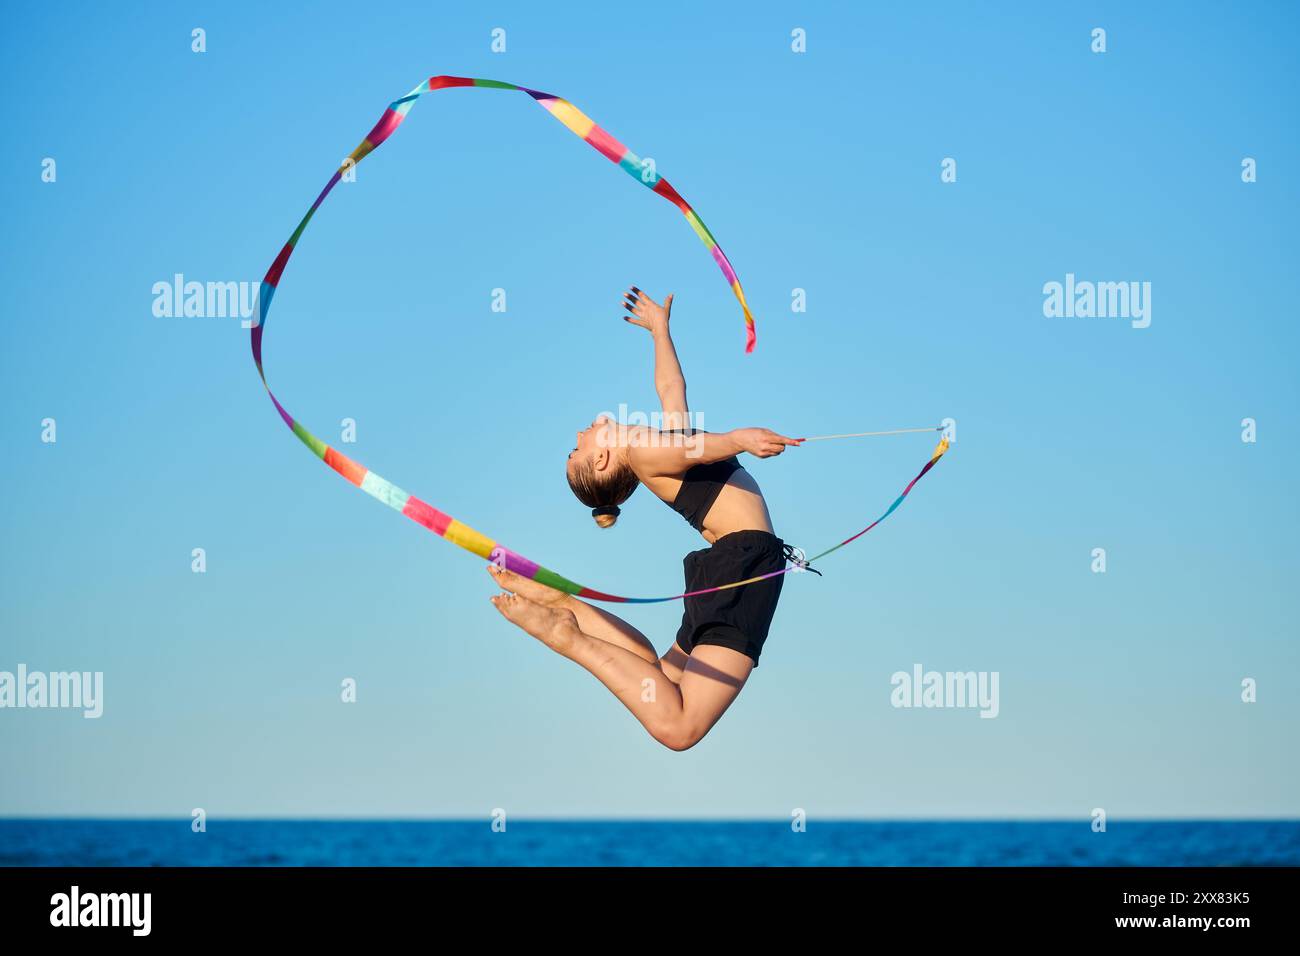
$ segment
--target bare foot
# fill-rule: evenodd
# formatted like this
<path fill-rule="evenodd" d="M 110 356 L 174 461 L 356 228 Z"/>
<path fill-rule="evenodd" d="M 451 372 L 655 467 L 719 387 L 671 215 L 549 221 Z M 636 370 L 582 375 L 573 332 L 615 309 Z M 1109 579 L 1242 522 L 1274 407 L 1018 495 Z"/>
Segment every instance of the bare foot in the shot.
<path fill-rule="evenodd" d="M 491 597 L 492 603 L 504 617 L 554 650 L 562 654 L 572 645 L 574 638 L 579 632 L 576 618 L 571 611 L 542 605 L 521 596 L 512 594 L 502 594 Z"/>
<path fill-rule="evenodd" d="M 521 596 L 534 603 L 550 607 L 560 607 L 570 595 L 566 593 L 523 577 L 515 572 L 504 569 L 494 563 L 488 565 L 487 571 L 501 589 Z"/>

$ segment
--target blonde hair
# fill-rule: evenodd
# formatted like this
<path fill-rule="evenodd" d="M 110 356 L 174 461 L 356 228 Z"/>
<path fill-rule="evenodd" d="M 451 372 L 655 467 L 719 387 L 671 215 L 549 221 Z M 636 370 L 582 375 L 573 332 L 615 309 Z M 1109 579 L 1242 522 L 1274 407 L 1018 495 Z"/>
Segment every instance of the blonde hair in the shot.
<path fill-rule="evenodd" d="M 627 500 L 640 484 L 639 480 L 630 466 L 625 463 L 619 463 L 609 472 L 603 475 L 595 470 L 589 461 L 584 461 L 570 472 L 566 472 L 570 488 L 579 501 L 593 510 L 593 517 L 599 528 L 606 529 L 614 526 L 620 512 L 619 505 Z"/>

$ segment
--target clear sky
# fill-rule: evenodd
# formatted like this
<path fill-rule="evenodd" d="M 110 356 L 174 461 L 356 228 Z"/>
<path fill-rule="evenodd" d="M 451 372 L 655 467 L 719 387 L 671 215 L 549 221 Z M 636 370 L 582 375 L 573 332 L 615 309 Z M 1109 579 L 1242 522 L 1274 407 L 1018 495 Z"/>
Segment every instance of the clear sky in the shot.
<path fill-rule="evenodd" d="M 105 714 L 0 709 L 0 815 L 400 816 L 735 817 L 1027 816 L 1298 816 L 1297 500 L 1297 18 L 1294 4 L 813 4 L 365 5 L 14 3 L 0 37 L 5 320 L 1 327 L 0 669 L 103 671 Z M 649 339 L 617 318 L 622 287 L 676 293 L 674 325 L 693 404 L 711 430 L 755 424 L 804 435 L 957 421 L 956 446 L 890 521 L 787 586 L 761 665 L 732 711 L 697 749 L 678 755 L 657 746 L 595 680 L 501 620 L 480 562 L 350 489 L 287 433 L 260 386 L 238 318 L 155 318 L 153 284 L 172 280 L 257 281 L 331 173 L 395 97 L 439 73 L 499 78 L 565 96 L 664 173 L 698 210 L 736 266 L 758 321 L 758 351 L 746 357 L 739 309 L 709 256 L 674 207 L 640 188 L 520 93 L 457 89 L 422 98 L 399 131 L 320 210 L 287 271 L 267 328 L 267 374 L 284 404 L 318 434 L 413 493 L 559 572 L 604 590 L 653 596 L 681 589 L 681 556 L 702 542 L 643 489 L 612 531 L 599 531 L 561 477 L 573 432 L 605 408 L 652 409 Z M 810 445 L 752 465 L 785 540 L 819 550 L 874 519 L 930 455 L 928 435 Z M 890 676 L 912 668 L 1000 673 L 1000 713 L 892 708 Z M 1151 320 L 1045 317 L 1043 286 L 1078 280 L 1151 282 Z M 681 609 L 671 604 L 626 612 L 663 647 Z M 357 680 L 358 702 L 339 702 L 343 679 Z M 356 420 L 356 444 L 339 442 L 342 419 Z M 207 573 L 191 572 L 192 549 L 206 549 Z M 1257 681 L 1258 702 L 1241 702 L 1244 678 Z"/>

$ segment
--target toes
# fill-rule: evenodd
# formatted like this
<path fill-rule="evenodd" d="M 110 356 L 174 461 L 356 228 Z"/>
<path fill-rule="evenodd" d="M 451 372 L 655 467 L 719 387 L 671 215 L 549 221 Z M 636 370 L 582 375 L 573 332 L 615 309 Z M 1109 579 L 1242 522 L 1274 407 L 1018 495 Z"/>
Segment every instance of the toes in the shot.
<path fill-rule="evenodd" d="M 504 590 L 513 591 L 517 580 L 517 575 L 513 572 L 503 568 L 495 564 L 491 564 L 486 567 L 489 574 Z"/>

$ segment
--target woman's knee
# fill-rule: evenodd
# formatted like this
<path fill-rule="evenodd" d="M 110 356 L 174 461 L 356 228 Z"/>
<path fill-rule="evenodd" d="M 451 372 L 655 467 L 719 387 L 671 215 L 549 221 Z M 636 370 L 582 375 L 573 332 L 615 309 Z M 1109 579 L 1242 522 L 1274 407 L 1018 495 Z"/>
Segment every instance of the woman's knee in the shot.
<path fill-rule="evenodd" d="M 652 729 L 652 736 L 665 747 L 676 752 L 682 752 L 695 746 L 707 734 L 707 728 L 702 728 L 684 721 L 677 721 Z"/>

